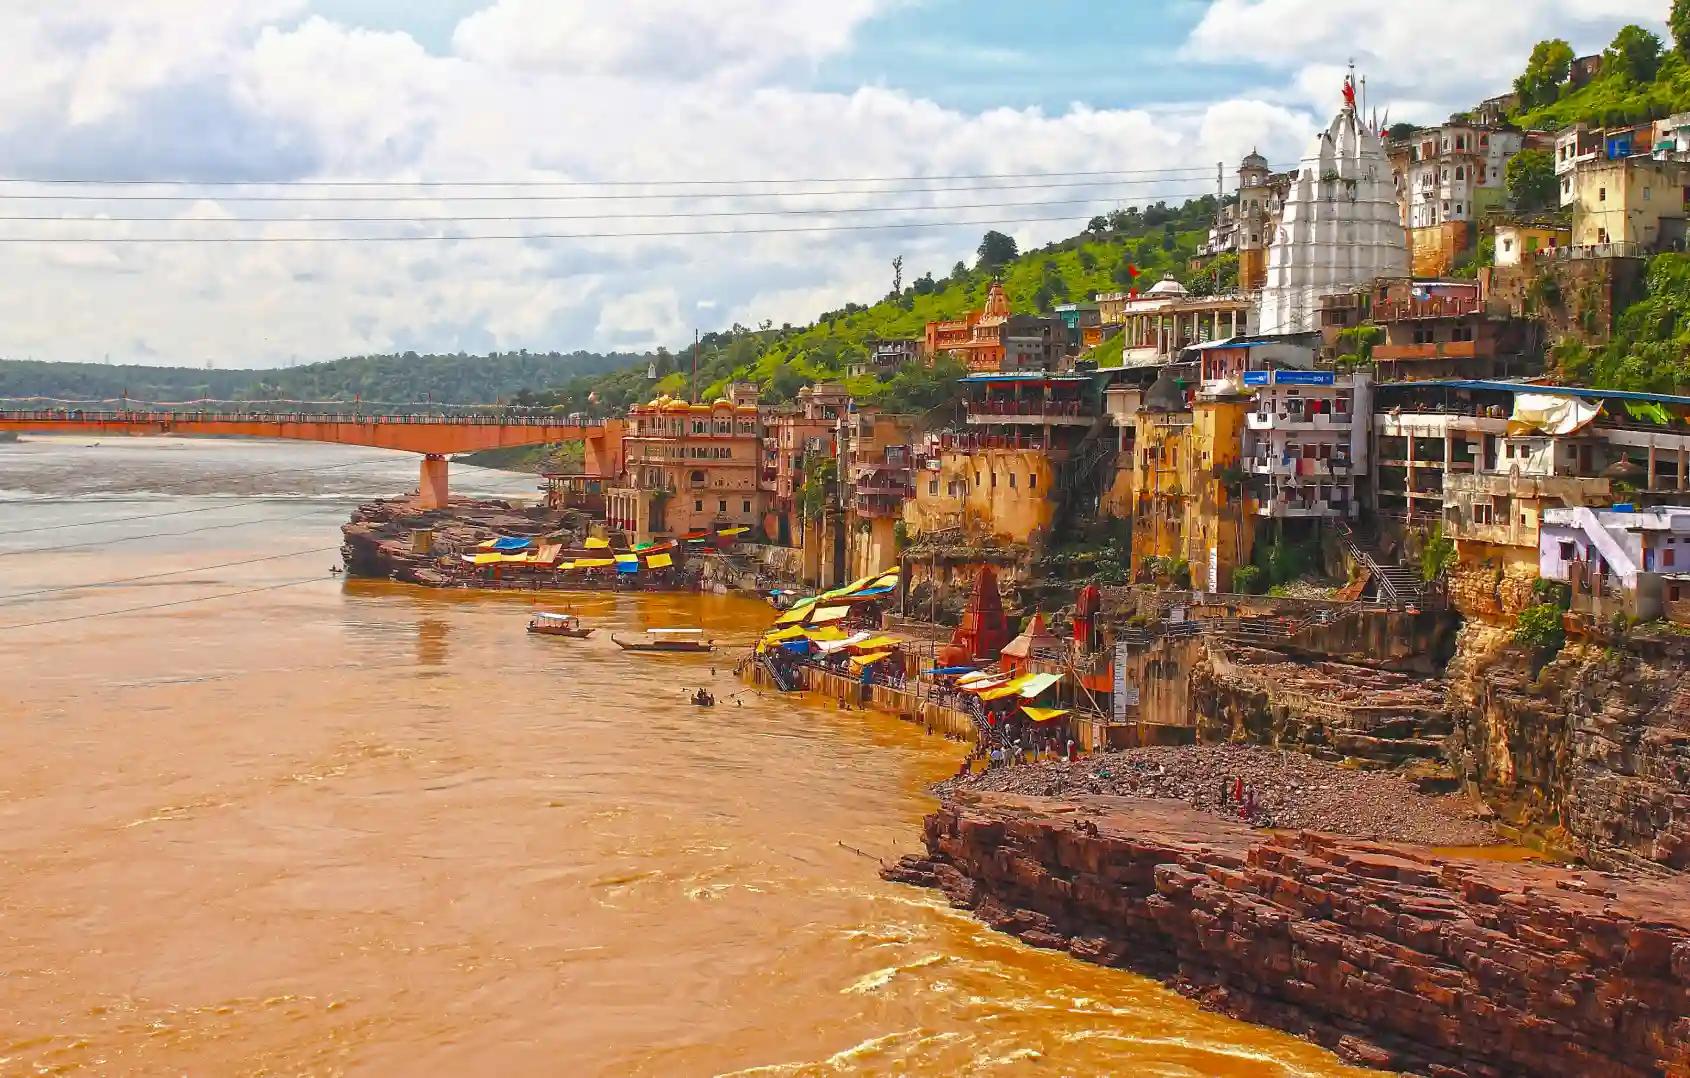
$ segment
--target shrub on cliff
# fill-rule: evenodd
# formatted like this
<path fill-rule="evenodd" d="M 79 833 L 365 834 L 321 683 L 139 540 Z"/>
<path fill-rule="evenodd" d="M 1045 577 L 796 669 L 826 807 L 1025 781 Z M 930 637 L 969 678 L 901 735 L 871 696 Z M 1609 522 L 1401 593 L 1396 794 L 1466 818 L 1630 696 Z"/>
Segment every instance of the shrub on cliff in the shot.
<path fill-rule="evenodd" d="M 1516 628 L 1513 638 L 1516 643 L 1539 652 L 1551 653 L 1558 652 L 1565 643 L 1565 635 L 1561 607 L 1548 603 L 1539 603 L 1521 611 L 1517 617 Z"/>
<path fill-rule="evenodd" d="M 1233 592 L 1240 594 L 1255 594 L 1261 589 L 1263 573 L 1260 567 L 1253 565 L 1247 565 L 1235 569 L 1232 576 Z"/>

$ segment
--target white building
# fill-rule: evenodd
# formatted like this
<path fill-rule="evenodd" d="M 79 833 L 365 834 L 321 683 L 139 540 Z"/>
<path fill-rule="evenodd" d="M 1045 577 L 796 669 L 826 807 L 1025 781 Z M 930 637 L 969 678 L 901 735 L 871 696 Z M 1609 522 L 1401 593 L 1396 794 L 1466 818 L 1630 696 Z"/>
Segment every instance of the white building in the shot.
<path fill-rule="evenodd" d="M 1241 376 L 1245 389 L 1255 389 L 1255 409 L 1247 414 L 1242 461 L 1247 472 L 1262 478 L 1260 515 L 1272 518 L 1357 517 L 1357 481 L 1368 473 L 1369 426 L 1372 408 L 1371 380 L 1365 375 L 1336 374 L 1330 371 L 1279 369 L 1247 371 Z"/>
<path fill-rule="evenodd" d="M 1690 600 L 1690 507 L 1592 509 L 1576 507 L 1546 509 L 1539 530 L 1539 572 L 1541 577 L 1566 582 L 1574 588 L 1574 610 L 1597 613 L 1615 610 L 1646 619 L 1660 616 L 1666 607 Z M 1619 601 L 1616 607 L 1604 608 L 1604 598 Z"/>
<path fill-rule="evenodd" d="M 1369 285 L 1378 277 L 1409 277 L 1410 265 L 1407 241 L 1396 197 L 1393 169 L 1376 134 L 1360 118 L 1353 103 L 1346 103 L 1327 129 L 1319 134 L 1302 162 L 1288 194 L 1280 226 L 1269 248 L 1266 282 L 1261 299 L 1260 333 L 1272 335 L 1318 331 L 1320 297 Z"/>
<path fill-rule="evenodd" d="M 1524 137 L 1519 131 L 1465 124 L 1422 130 L 1409 140 L 1413 156 L 1407 167 L 1407 225 L 1412 229 L 1431 228 L 1448 222 L 1470 222 L 1479 218 L 1485 210 L 1504 203 L 1506 196 L 1505 174 L 1507 161 L 1523 147 Z"/>

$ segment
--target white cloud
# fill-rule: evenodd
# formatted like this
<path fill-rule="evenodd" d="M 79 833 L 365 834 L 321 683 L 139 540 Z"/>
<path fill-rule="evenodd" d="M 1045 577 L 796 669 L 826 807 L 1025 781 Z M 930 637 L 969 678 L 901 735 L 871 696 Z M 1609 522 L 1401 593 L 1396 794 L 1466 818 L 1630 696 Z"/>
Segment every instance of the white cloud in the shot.
<path fill-rule="evenodd" d="M 69 214 L 296 218 L 271 224 L 165 222 L 97 225 L 101 235 L 550 232 L 647 232 L 885 222 L 890 215 L 627 217 L 772 208 L 910 206 L 906 219 L 976 221 L 958 228 L 468 243 L 184 245 L 0 245 L 0 354 L 261 363 L 368 351 L 673 346 L 689 338 L 693 323 L 803 322 L 821 311 L 885 293 L 893 256 L 904 255 L 906 280 L 968 258 L 985 229 L 997 226 L 1030 246 L 1070 233 L 1095 211 L 1128 201 L 1181 199 L 1213 190 L 1213 166 L 1257 147 L 1277 163 L 1294 160 L 1337 105 L 1338 66 L 1353 52 L 1373 76 L 1374 96 L 1424 118 L 1500 90 L 1536 38 L 1559 33 L 1584 46 L 1625 18 L 1663 14 L 1667 0 L 1523 0 L 1482 6 L 1451 0 L 1359 4 L 1312 0 L 1214 0 L 1187 48 L 1194 59 L 1262 65 L 1264 86 L 1254 92 L 1163 107 L 959 110 L 883 85 L 823 93 L 810 85 L 814 66 L 851 48 L 863 25 L 901 0 L 627 0 L 614 10 L 573 0 L 493 0 L 460 24 L 445 55 L 403 33 L 367 31 L 307 12 L 300 0 L 0 3 L 0 70 L 6 71 L 8 106 L 0 115 L 0 158 L 13 173 L 223 178 L 654 180 L 1198 169 L 1184 177 L 1148 176 L 1131 186 L 851 195 L 826 199 L 609 199 L 261 204 L 215 198 L 184 204 L 43 204 Z M 568 220 L 350 226 L 299 220 L 332 216 L 572 218 Z M 89 234 L 97 226 L 6 223 L 0 235 Z"/>
<path fill-rule="evenodd" d="M 1435 103 L 1435 115 L 1415 118 L 1431 121 L 1490 96 L 1506 92 L 1536 42 L 1548 37 L 1566 37 L 1578 51 L 1598 51 L 1627 22 L 1664 23 L 1671 0 L 1402 0 L 1357 3 L 1352 0 L 1213 0 L 1189 39 L 1184 53 L 1195 61 L 1260 63 L 1295 75 L 1290 91 L 1264 90 L 1264 95 L 1302 106 L 1336 106 L 1345 63 L 1352 59 L 1369 79 L 1375 104 L 1383 110 L 1395 95 Z"/>
<path fill-rule="evenodd" d="M 453 38 L 457 53 L 486 66 L 600 74 L 625 74 L 663 80 L 726 72 L 750 74 L 821 59 L 844 49 L 858 25 L 890 5 L 884 0 L 831 0 L 826 4 L 805 0 L 712 0 L 708 3 L 678 3 L 674 0 L 618 0 L 613 9 L 585 0 L 501 0 L 461 21 Z"/>

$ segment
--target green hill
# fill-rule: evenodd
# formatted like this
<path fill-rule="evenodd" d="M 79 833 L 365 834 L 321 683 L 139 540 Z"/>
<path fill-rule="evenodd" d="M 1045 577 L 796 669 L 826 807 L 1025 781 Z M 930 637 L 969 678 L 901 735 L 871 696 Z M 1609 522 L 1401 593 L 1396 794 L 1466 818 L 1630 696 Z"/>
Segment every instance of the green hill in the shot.
<path fill-rule="evenodd" d="M 293 399 L 308 400 L 419 402 L 474 404 L 508 400 L 580 375 L 595 376 L 636 363 L 643 369 L 645 354 L 529 353 L 525 351 L 484 356 L 399 354 L 359 356 L 287 369 L 261 370 L 196 368 L 0 360 L 0 398 L 44 397 L 83 401 L 126 397 L 141 401 Z"/>
<path fill-rule="evenodd" d="M 699 346 L 697 386 L 705 399 L 718 395 L 731 380 L 754 381 L 763 387 L 765 401 L 789 401 L 800 387 L 819 380 L 842 381 L 858 400 L 898 410 L 923 411 L 954 392 L 955 371 L 912 366 L 883 381 L 873 376 L 846 377 L 848 365 L 866 356 L 868 342 L 879 337 L 920 337 L 928 321 L 955 318 L 981 306 L 993 276 L 1002 278 L 1013 312 L 1046 313 L 1057 303 L 1089 300 L 1096 294 L 1130 287 L 1128 265 L 1140 269 L 1137 286 L 1145 289 L 1170 272 L 1198 292 L 1232 286 L 1225 273 L 1236 275 L 1236 261 L 1218 260 L 1214 273 L 1193 275 L 1189 265 L 1215 214 L 1215 199 L 1211 196 L 1170 208 L 1164 205 L 1115 213 L 1103 228 L 1101 218 L 1080 235 L 1018 255 L 999 265 L 956 266 L 943 278 L 927 272 L 895 294 L 868 305 L 852 304 L 824 314 L 808 327 L 743 327 L 705 336 Z M 662 393 L 686 395 L 691 378 L 692 350 L 673 354 L 660 349 L 656 358 L 659 377 L 654 382 L 644 366 L 596 378 L 576 378 L 536 397 L 539 404 L 611 415 Z"/>

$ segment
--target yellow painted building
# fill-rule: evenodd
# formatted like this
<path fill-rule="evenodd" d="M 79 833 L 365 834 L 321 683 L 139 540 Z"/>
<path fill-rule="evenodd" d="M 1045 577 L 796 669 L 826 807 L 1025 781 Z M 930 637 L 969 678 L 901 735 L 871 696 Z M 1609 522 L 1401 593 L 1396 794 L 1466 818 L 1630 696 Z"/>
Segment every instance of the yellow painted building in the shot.
<path fill-rule="evenodd" d="M 915 474 L 914 495 L 905 506 L 905 524 L 912 537 L 960 529 L 970 536 L 990 536 L 1003 541 L 1024 543 L 1051 529 L 1057 504 L 1053 497 L 1057 465 L 1045 451 L 1032 449 L 964 449 L 940 447 Z"/>
<path fill-rule="evenodd" d="M 1253 405 L 1249 398 L 1200 396 L 1185 411 L 1151 407 L 1137 412 L 1129 476 L 1133 529 L 1132 557 L 1135 569 L 1150 557 L 1185 560 L 1189 564 L 1193 588 L 1208 591 L 1231 591 L 1233 570 L 1249 563 L 1253 550 L 1255 518 L 1240 486 L 1245 417 Z"/>
<path fill-rule="evenodd" d="M 1597 160 L 1578 165 L 1572 176 L 1573 244 L 1577 246 L 1628 244 L 1652 249 L 1685 238 L 1686 183 L 1690 181 L 1690 166 L 1678 161 L 1662 161 L 1635 157 L 1612 161 Z"/>

